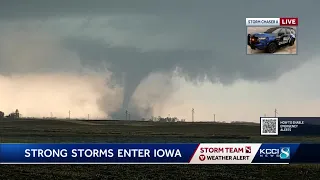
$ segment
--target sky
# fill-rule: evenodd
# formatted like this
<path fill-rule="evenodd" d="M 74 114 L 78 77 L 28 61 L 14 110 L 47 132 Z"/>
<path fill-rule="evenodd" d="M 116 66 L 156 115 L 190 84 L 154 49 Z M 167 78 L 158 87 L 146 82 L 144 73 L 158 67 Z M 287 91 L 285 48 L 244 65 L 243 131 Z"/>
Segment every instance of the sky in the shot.
<path fill-rule="evenodd" d="M 242 1 L 220 0 L 216 1 L 206 0 L 90 0 L 57 0 L 53 1 L 33 0 L 26 1 L 18 0 L 2 0 L 0 4 L 0 110 L 7 114 L 17 109 L 25 117 L 68 117 L 70 111 L 71 118 L 97 118 L 124 119 L 126 109 L 133 119 L 149 118 L 153 116 L 170 116 L 191 121 L 193 107 L 195 121 L 212 121 L 215 113 L 216 121 L 242 121 L 259 122 L 259 116 L 274 116 L 274 109 L 278 110 L 278 116 L 320 116 L 320 72 L 319 47 L 320 37 L 317 30 L 320 26 L 318 9 L 320 2 L 313 0 L 298 1 L 272 0 L 267 2 L 248 0 Z M 245 21 L 246 17 L 299 17 L 298 38 L 298 55 L 246 55 L 246 32 Z M 263 10 L 269 8 L 273 10 L 267 11 Z"/>

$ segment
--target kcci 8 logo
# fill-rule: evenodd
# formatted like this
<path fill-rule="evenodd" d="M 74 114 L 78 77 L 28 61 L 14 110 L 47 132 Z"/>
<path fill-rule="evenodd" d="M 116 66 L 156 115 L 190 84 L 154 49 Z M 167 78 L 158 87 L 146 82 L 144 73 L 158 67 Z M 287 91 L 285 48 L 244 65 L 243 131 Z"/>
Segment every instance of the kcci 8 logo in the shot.
<path fill-rule="evenodd" d="M 282 147 L 278 149 L 260 149 L 260 157 L 271 157 L 269 158 L 275 157 L 279 157 L 281 159 L 290 159 L 290 147 Z"/>

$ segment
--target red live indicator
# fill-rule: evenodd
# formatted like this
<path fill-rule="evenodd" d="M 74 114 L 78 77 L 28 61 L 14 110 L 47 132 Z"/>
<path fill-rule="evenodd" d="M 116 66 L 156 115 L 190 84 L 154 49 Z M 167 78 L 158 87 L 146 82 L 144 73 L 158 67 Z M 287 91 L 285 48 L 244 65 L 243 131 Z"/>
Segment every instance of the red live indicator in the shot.
<path fill-rule="evenodd" d="M 280 26 L 298 26 L 298 18 L 280 18 Z"/>

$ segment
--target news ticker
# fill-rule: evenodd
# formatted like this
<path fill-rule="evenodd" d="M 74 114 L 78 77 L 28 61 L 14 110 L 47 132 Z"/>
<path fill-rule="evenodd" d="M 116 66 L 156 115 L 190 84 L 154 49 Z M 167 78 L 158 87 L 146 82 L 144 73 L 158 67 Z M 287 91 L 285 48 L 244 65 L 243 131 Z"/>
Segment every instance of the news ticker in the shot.
<path fill-rule="evenodd" d="M 246 18 L 246 26 L 298 26 L 299 22 L 297 17 L 282 17 L 278 18 Z"/>
<path fill-rule="evenodd" d="M 320 117 L 260 117 L 260 121 L 261 135 L 280 136 L 320 136 Z"/>
<path fill-rule="evenodd" d="M 280 164 L 303 163 L 320 163 L 320 144 L 293 144 L 279 143 L 275 144 L 265 143 L 211 143 L 189 144 L 159 144 L 155 143 L 151 144 L 27 144 L 23 143 L 19 144 L 8 143 L 4 143 L 0 145 L 0 164 Z"/>

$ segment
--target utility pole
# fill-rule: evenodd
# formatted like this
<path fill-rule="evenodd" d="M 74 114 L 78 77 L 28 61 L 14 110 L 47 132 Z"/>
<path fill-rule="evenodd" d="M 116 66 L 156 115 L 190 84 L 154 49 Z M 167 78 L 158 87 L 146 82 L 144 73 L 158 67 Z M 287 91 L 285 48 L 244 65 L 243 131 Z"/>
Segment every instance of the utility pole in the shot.
<path fill-rule="evenodd" d="M 214 123 L 215 121 L 215 113 L 214 115 Z"/>
<path fill-rule="evenodd" d="M 69 112 L 69 118 L 70 120 L 71 113 L 70 109 Z"/>
<path fill-rule="evenodd" d="M 51 114 L 51 118 L 53 118 L 53 115 L 51 111 L 50 116 Z"/>
<path fill-rule="evenodd" d="M 126 120 L 128 120 L 128 111 L 127 110 L 125 111 L 126 115 Z"/>
<path fill-rule="evenodd" d="M 90 115 L 88 113 L 88 121 L 90 119 Z"/>
<path fill-rule="evenodd" d="M 275 117 L 277 117 L 278 113 L 277 109 L 275 109 L 274 114 L 275 112 Z"/>
<path fill-rule="evenodd" d="M 192 122 L 194 122 L 194 108 L 192 108 Z"/>

